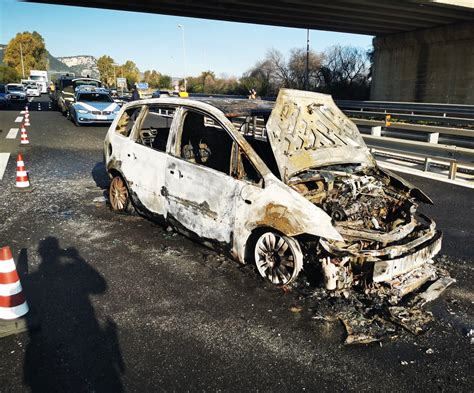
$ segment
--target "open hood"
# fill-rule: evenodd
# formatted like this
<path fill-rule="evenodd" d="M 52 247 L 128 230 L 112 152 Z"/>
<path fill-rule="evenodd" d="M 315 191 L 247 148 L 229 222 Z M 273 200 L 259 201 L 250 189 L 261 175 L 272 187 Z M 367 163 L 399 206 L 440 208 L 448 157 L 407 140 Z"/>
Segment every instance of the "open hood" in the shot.
<path fill-rule="evenodd" d="M 271 113 L 267 126 L 268 137 L 272 146 L 282 180 L 285 182 L 294 175 L 307 169 L 339 164 L 375 164 L 356 126 L 337 106 L 330 95 L 304 91 L 287 89 L 281 89 L 278 95 L 276 104 Z"/>

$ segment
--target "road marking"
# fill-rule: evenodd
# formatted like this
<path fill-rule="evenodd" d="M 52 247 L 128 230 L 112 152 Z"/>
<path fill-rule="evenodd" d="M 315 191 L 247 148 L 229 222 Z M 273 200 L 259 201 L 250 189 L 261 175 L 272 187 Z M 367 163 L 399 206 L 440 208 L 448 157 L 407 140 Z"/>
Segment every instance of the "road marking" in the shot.
<path fill-rule="evenodd" d="M 8 139 L 15 139 L 17 135 L 19 129 L 17 128 L 11 128 L 8 133 L 6 137 Z"/>
<path fill-rule="evenodd" d="M 24 110 L 19 113 L 21 114 L 25 114 L 27 112 Z"/>
<path fill-rule="evenodd" d="M 22 122 L 23 118 L 22 116 L 18 116 L 15 120 L 16 123 Z"/>
<path fill-rule="evenodd" d="M 4 173 L 7 166 L 10 155 L 10 153 L 0 153 L 0 180 L 4 179 L 3 178 Z"/>

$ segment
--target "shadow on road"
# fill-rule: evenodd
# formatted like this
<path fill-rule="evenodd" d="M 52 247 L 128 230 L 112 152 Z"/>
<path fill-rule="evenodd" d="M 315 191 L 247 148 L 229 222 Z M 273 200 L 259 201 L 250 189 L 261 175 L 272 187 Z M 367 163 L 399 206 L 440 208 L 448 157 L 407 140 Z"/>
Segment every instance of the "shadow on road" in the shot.
<path fill-rule="evenodd" d="M 105 166 L 104 162 L 99 162 L 97 163 L 96 163 L 91 172 L 93 178 L 96 184 L 96 186 L 101 188 L 102 189 L 108 189 L 109 185 L 109 180 Z"/>
<path fill-rule="evenodd" d="M 123 392 L 121 377 L 125 369 L 119 344 L 116 324 L 110 318 L 103 325 L 97 320 L 90 296 L 104 293 L 108 286 L 102 276 L 84 260 L 75 248 L 61 249 L 57 238 L 49 237 L 40 242 L 38 249 L 41 259 L 40 267 L 34 272 L 28 275 L 28 259 L 26 250 L 22 250 L 18 262 L 18 271 L 23 277 L 24 288 L 30 307 L 38 316 L 40 330 L 29 329 L 29 343 L 26 349 L 24 364 L 24 383 L 30 387 L 32 392 Z"/>

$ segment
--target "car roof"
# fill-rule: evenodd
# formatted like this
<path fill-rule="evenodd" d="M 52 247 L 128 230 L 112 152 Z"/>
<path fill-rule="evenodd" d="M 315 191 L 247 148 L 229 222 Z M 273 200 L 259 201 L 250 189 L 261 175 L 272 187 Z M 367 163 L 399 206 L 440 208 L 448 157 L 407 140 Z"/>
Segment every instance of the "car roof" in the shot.
<path fill-rule="evenodd" d="M 273 101 L 230 98 L 206 97 L 191 97 L 190 100 L 194 100 L 206 103 L 215 107 L 224 113 L 225 116 L 229 118 L 244 116 L 253 116 L 270 114 L 275 104 Z"/>

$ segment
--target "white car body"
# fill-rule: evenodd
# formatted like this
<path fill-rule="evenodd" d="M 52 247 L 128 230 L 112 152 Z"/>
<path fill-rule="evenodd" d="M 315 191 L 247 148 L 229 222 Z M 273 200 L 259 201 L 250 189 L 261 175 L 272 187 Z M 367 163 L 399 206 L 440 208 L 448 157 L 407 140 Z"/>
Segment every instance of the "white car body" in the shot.
<path fill-rule="evenodd" d="M 37 97 L 41 96 L 41 87 L 36 84 L 30 84 L 26 86 L 26 93 L 28 97 Z"/>

